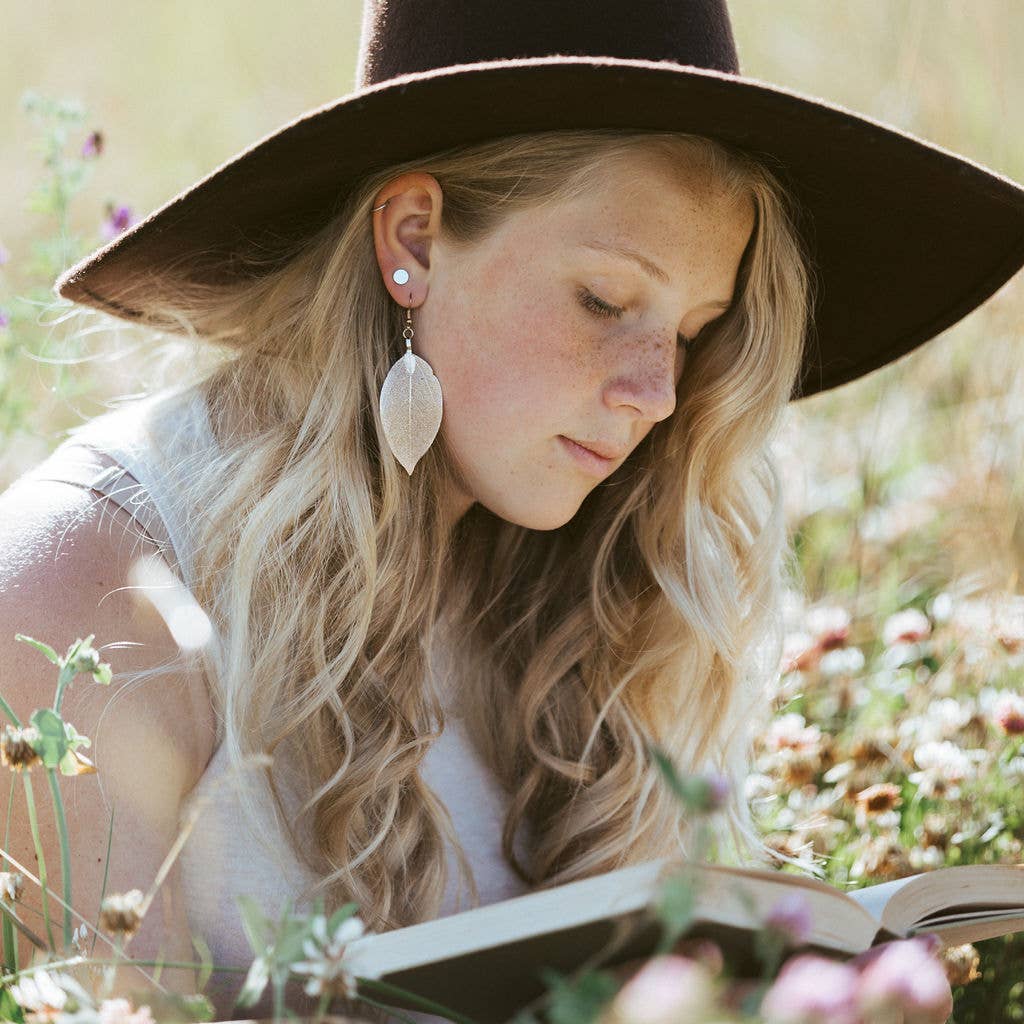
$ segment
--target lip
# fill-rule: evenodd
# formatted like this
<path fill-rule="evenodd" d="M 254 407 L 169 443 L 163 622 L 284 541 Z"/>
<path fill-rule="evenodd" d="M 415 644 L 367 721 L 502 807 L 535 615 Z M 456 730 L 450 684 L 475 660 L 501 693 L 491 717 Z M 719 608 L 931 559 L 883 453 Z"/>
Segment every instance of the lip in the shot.
<path fill-rule="evenodd" d="M 568 453 L 583 467 L 592 473 L 603 476 L 611 472 L 618 460 L 611 458 L 605 458 L 563 435 L 558 435 L 559 440 Z"/>

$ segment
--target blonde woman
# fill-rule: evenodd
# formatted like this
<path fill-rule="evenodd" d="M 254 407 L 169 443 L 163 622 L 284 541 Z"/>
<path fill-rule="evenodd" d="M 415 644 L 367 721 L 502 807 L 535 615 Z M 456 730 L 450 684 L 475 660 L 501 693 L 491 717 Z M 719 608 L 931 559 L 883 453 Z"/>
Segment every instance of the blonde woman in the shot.
<path fill-rule="evenodd" d="M 248 893 L 274 913 L 284 901 L 357 902 L 369 928 L 385 930 L 688 849 L 689 830 L 649 760 L 649 743 L 663 746 L 684 770 L 724 772 L 733 782 L 714 855 L 730 861 L 766 862 L 741 795 L 750 737 L 779 661 L 784 525 L 770 443 L 789 399 L 855 378 L 913 348 L 980 303 L 1024 262 L 1024 192 L 995 174 L 858 116 L 741 76 L 723 3 L 629 5 L 608 0 L 583 24 L 552 5 L 366 4 L 357 93 L 305 115 L 236 158 L 61 278 L 60 295 L 188 345 L 198 361 L 190 376 L 88 423 L 0 497 L 4 693 L 19 714 L 48 701 L 47 664 L 12 637 L 18 630 L 60 642 L 94 632 L 116 674 L 113 688 L 74 688 L 65 716 L 94 740 L 99 775 L 76 779 L 69 812 L 77 909 L 92 919 L 99 905 L 110 811 L 116 813 L 107 892 L 147 887 L 191 810 L 199 818 L 131 947 L 132 955 L 193 959 L 190 934 L 202 935 L 220 966 L 250 962 L 235 897 Z M 133 594 L 141 566 L 165 565 L 191 618 L 152 616 Z M 231 1007 L 240 980 L 215 974 L 209 988 L 220 1018 L 265 1012 Z M 23 810 L 15 806 L 12 854 L 33 863 Z M 929 209 L 911 203 L 910 168 L 928 174 Z M 165 970 L 163 984 L 193 991 L 191 972 Z M 52 822 L 43 819 L 47 850 L 57 848 Z"/>

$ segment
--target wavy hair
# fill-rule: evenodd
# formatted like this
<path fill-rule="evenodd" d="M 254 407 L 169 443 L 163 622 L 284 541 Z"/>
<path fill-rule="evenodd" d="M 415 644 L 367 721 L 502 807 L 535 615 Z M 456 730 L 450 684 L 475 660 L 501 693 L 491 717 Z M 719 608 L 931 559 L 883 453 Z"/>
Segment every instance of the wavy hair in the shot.
<path fill-rule="evenodd" d="M 151 276 L 129 281 L 118 299 L 215 358 L 190 384 L 206 402 L 219 447 L 191 467 L 183 497 L 194 533 L 191 589 L 217 628 L 206 667 L 231 765 L 262 752 L 276 756 L 267 776 L 277 817 L 320 882 L 303 896 L 324 895 L 328 909 L 353 899 L 370 926 L 382 931 L 437 916 L 447 881 L 446 838 L 474 902 L 479 898 L 447 810 L 417 771 L 446 722 L 430 652 L 451 648 L 451 680 L 472 739 L 510 797 L 501 843 L 510 865 L 533 888 L 555 885 L 649 859 L 690 853 L 692 828 L 651 762 L 650 743 L 662 747 L 684 771 L 717 770 L 734 782 L 715 840 L 721 861 L 768 860 L 743 796 L 753 711 L 764 708 L 779 665 L 787 548 L 779 481 L 769 447 L 798 377 L 814 284 L 793 200 L 768 166 L 742 151 L 697 135 L 599 130 L 523 134 L 438 153 L 375 172 L 346 194 L 313 238 L 287 254 L 249 254 L 247 275 L 215 286 L 196 284 L 177 268 L 154 301 Z M 434 174 L 444 192 L 441 231 L 451 244 L 473 245 L 518 210 L 579 195 L 606 161 L 640 152 L 655 154 L 688 181 L 698 180 L 754 207 L 756 224 L 740 265 L 734 306 L 710 326 L 687 359 L 673 415 L 657 423 L 617 472 L 593 488 L 570 523 L 546 532 L 505 522 L 476 503 L 449 533 L 438 509 L 448 508 L 457 478 L 443 428 L 411 479 L 387 450 L 377 407 L 379 388 L 399 352 L 403 313 L 384 288 L 374 253 L 371 205 L 393 176 L 415 168 Z M 297 809 L 287 807 L 276 768 L 283 763 L 306 781 Z M 530 832 L 527 858 L 513 844 L 520 827 Z"/>

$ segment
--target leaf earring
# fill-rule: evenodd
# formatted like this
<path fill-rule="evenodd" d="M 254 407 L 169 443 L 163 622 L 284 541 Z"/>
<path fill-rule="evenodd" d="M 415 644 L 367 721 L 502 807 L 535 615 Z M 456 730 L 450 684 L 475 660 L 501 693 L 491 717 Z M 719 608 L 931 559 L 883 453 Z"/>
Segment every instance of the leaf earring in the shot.
<path fill-rule="evenodd" d="M 416 465 L 429 448 L 438 432 L 442 417 L 442 396 L 440 384 L 429 363 L 412 352 L 413 329 L 411 307 L 406 309 L 406 324 L 403 330 L 406 351 L 391 367 L 384 381 L 379 398 L 380 415 L 386 439 L 395 457 L 411 476 Z M 393 280 L 398 284 L 405 284 L 409 278 L 407 270 L 400 268 L 393 272 Z"/>

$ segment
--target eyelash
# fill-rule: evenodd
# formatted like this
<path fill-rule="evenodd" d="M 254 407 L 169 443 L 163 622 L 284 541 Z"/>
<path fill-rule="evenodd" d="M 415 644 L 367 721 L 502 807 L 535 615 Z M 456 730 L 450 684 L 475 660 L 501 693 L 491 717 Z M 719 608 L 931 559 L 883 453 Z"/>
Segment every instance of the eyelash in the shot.
<path fill-rule="evenodd" d="M 586 309 L 599 316 L 620 318 L 625 311 L 621 307 L 617 307 L 603 301 L 586 288 L 581 288 L 580 293 L 580 302 Z M 687 339 L 681 335 L 677 335 L 677 342 L 687 353 L 703 334 L 703 328 L 693 339 Z"/>

